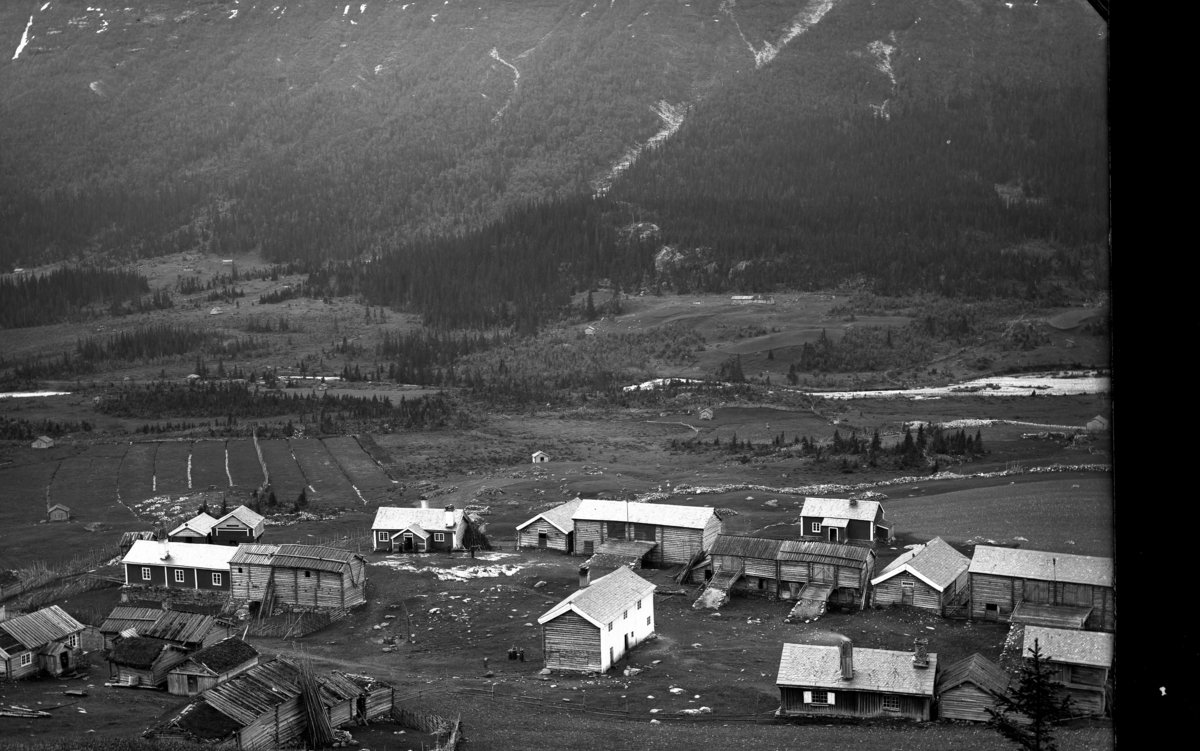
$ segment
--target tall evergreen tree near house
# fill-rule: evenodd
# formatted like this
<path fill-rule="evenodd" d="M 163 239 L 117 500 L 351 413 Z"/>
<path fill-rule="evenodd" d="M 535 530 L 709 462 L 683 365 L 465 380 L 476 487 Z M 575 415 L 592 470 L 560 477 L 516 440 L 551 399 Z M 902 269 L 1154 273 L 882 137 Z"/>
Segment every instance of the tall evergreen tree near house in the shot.
<path fill-rule="evenodd" d="M 1056 671 L 1043 657 L 1036 638 L 1021 668 L 1017 684 L 1008 695 L 997 697 L 998 710 L 989 708 L 989 725 L 1025 751 L 1057 751 L 1052 732 L 1053 726 L 1069 716 L 1072 702 L 1069 696 L 1060 696 L 1062 690 L 1054 680 Z"/>

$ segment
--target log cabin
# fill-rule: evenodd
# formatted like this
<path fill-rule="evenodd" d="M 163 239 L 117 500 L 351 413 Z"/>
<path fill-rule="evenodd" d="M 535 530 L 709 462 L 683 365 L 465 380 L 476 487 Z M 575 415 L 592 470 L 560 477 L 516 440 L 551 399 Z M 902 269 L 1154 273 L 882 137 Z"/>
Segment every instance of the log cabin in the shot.
<path fill-rule="evenodd" d="M 236 552 L 234 548 L 211 545 L 199 545 L 139 540 L 133 544 L 122 560 L 127 588 L 139 586 L 227 591 L 229 587 L 229 561 Z"/>
<path fill-rule="evenodd" d="M 836 716 L 862 718 L 894 717 L 923 721 L 931 720 L 937 669 L 937 654 L 925 652 L 923 640 L 919 640 L 913 653 L 891 650 L 854 648 L 850 640 L 844 638 L 837 646 L 784 644 L 777 679 L 782 701 L 776 716 Z"/>
<path fill-rule="evenodd" d="M 82 657 L 81 635 L 85 627 L 56 604 L 46 608 L 0 622 L 0 678 L 11 680 L 33 676 L 43 672 L 53 677 L 76 670 Z"/>
<path fill-rule="evenodd" d="M 273 603 L 290 607 L 329 609 L 349 609 L 364 603 L 367 583 L 366 564 L 364 557 L 351 551 L 331 547 L 293 544 L 280 545 L 272 556 L 269 564 L 271 569 L 266 591 Z"/>
<path fill-rule="evenodd" d="M 546 669 L 559 670 L 605 672 L 638 644 L 645 640 L 655 632 L 654 605 L 655 585 L 623 567 L 588 584 L 586 572 L 581 569 L 581 588 L 539 617 L 538 622 L 542 627 L 542 647 Z"/>
<path fill-rule="evenodd" d="M 986 722 L 990 720 L 988 709 L 999 709 L 996 698 L 1008 695 L 1011 680 L 1009 675 L 996 664 L 976 653 L 944 669 L 937 678 L 937 718 Z"/>
<path fill-rule="evenodd" d="M 192 654 L 183 662 L 168 672 L 167 681 L 169 694 L 195 696 L 257 665 L 260 657 L 258 650 L 236 636 L 231 636 Z"/>
<path fill-rule="evenodd" d="M 192 652 L 214 644 L 228 637 L 233 629 L 232 625 L 225 621 L 212 615 L 176 610 L 163 610 L 153 623 L 137 629 L 138 635 L 162 640 Z"/>
<path fill-rule="evenodd" d="M 780 546 L 777 556 L 778 564 L 778 598 L 796 600 L 811 599 L 815 594 L 819 599 L 843 609 L 862 609 L 866 606 L 870 579 L 874 575 L 876 555 L 873 549 L 863 546 L 804 540 L 786 540 Z"/>
<path fill-rule="evenodd" d="M 248 602 L 262 602 L 267 590 L 267 585 L 271 577 L 271 559 L 279 549 L 280 545 L 256 544 L 239 545 L 237 551 L 230 560 L 230 595 L 233 600 Z"/>
<path fill-rule="evenodd" d="M 537 464 L 540 463 L 546 463 L 550 461 L 550 456 L 546 452 L 538 450 L 531 455 L 531 463 Z"/>
<path fill-rule="evenodd" d="M 709 550 L 716 537 L 724 531 L 724 523 L 713 508 L 633 502 L 584 499 L 572 516 L 574 532 L 574 555 L 591 557 L 602 543 L 611 540 L 626 540 L 652 542 L 656 546 L 644 557 L 644 563 L 649 566 L 688 564 L 698 552 Z"/>
<path fill-rule="evenodd" d="M 1106 697 L 1109 671 L 1112 667 L 1114 658 L 1114 634 L 1026 625 L 1023 636 L 1023 653 L 1027 659 L 1033 646 L 1037 643 L 1043 659 L 1055 670 L 1054 679 L 1071 699 L 1073 716 L 1099 716 L 1105 713 L 1107 704 Z"/>
<path fill-rule="evenodd" d="M 212 526 L 209 540 L 212 544 L 221 545 L 235 545 L 259 542 L 265 530 L 265 518 L 246 506 L 242 505 L 217 519 Z"/>
<path fill-rule="evenodd" d="M 54 504 L 48 508 L 48 520 L 51 522 L 64 522 L 69 521 L 71 514 L 70 508 L 62 504 Z"/>
<path fill-rule="evenodd" d="M 188 650 L 160 639 L 155 639 L 142 636 L 118 636 L 109 649 L 106 658 L 109 664 L 110 677 L 114 682 L 128 686 L 140 686 L 157 687 L 166 684 L 169 670 L 187 659 Z"/>
<path fill-rule="evenodd" d="M 947 607 L 968 595 L 970 559 L 938 537 L 925 544 L 917 546 L 895 559 L 871 580 L 873 604 L 877 606 L 890 605 L 907 605 L 932 611 L 944 616 Z"/>
<path fill-rule="evenodd" d="M 34 440 L 31 445 L 31 448 L 40 450 L 47 449 L 54 447 L 55 443 L 54 439 L 44 435 Z"/>
<path fill-rule="evenodd" d="M 213 527 L 217 523 L 217 519 L 204 512 L 200 513 L 171 530 L 167 536 L 169 542 L 188 543 L 197 543 L 208 544 L 211 540 Z"/>
<path fill-rule="evenodd" d="M 533 548 L 558 550 L 569 554 L 573 552 L 574 532 L 572 517 L 582 501 L 577 498 L 538 514 L 516 527 L 518 535 L 518 548 Z"/>
<path fill-rule="evenodd" d="M 463 510 L 450 505 L 444 509 L 379 507 L 372 526 L 373 546 L 374 552 L 411 552 L 416 553 L 457 550 L 462 548 L 467 525 Z"/>
<path fill-rule="evenodd" d="M 1096 631 L 1115 631 L 1115 594 L 1112 558 L 1107 558 L 988 546 L 976 546 L 970 566 L 970 617 L 974 619 Z"/>
<path fill-rule="evenodd" d="M 877 543 L 890 543 L 893 539 L 891 524 L 887 521 L 881 502 L 865 500 L 817 498 L 807 497 L 804 502 L 801 511 L 801 524 L 803 539 L 863 545 L 874 547 Z"/>

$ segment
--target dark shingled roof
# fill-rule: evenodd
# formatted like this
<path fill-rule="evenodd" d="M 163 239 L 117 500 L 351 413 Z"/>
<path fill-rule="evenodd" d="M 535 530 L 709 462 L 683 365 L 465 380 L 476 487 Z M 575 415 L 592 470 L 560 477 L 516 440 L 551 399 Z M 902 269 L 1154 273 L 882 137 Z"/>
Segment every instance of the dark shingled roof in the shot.
<path fill-rule="evenodd" d="M 297 544 L 285 544 L 280 546 L 271 559 L 270 566 L 319 570 L 342 573 L 348 569 L 350 563 L 357 554 L 347 550 L 329 547 Z"/>
<path fill-rule="evenodd" d="M 179 716 L 175 723 L 179 728 L 198 738 L 206 740 L 218 740 L 226 738 L 237 732 L 241 727 L 237 721 L 228 717 L 202 700 L 188 707 L 185 713 Z"/>
<path fill-rule="evenodd" d="M 112 663 L 140 669 L 150 669 L 164 649 L 170 646 L 166 641 L 139 636 L 137 637 L 120 637 L 116 639 L 108 653 L 108 661 Z"/>
<path fill-rule="evenodd" d="M 206 668 L 218 675 L 238 666 L 256 657 L 260 654 L 255 648 L 238 637 L 234 636 L 225 639 L 195 653 L 189 658 L 189 662 L 193 662 Z"/>
<path fill-rule="evenodd" d="M 980 654 L 976 653 L 946 668 L 938 679 L 937 685 L 939 694 L 968 682 L 995 696 L 1006 695 L 1010 684 L 1010 677 L 1003 669 Z"/>
<path fill-rule="evenodd" d="M 718 535 L 715 540 L 710 551 L 710 555 L 717 556 L 731 556 L 771 560 L 775 560 L 784 541 L 775 539 L 727 535 Z"/>

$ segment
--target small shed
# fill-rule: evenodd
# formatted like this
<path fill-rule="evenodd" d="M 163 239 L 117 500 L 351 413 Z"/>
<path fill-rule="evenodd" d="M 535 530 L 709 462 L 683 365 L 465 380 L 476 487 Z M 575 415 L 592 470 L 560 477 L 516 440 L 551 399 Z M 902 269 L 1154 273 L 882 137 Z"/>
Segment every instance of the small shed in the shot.
<path fill-rule="evenodd" d="M 194 517 L 182 523 L 167 534 L 169 542 L 194 543 L 209 543 L 212 530 L 218 520 L 204 512 L 200 512 Z"/>
<path fill-rule="evenodd" d="M 532 463 L 545 463 L 550 461 L 550 456 L 545 452 L 540 450 L 535 452 L 531 455 Z"/>
<path fill-rule="evenodd" d="M 938 719 L 952 719 L 985 722 L 989 721 L 988 709 L 997 709 L 997 698 L 1007 695 L 1011 681 L 1010 676 L 996 664 L 977 653 L 946 668 L 937 679 Z"/>
<path fill-rule="evenodd" d="M 296 544 L 283 544 L 270 559 L 271 578 L 267 586 L 267 597 L 273 603 L 302 607 L 347 609 L 364 603 L 367 579 L 365 559 L 359 554 L 339 548 Z"/>
<path fill-rule="evenodd" d="M 110 676 L 116 683 L 132 686 L 160 686 L 166 683 L 168 672 L 175 666 L 187 659 L 188 650 L 160 639 L 141 636 L 119 636 L 108 651 L 107 659 L 110 667 Z"/>
<path fill-rule="evenodd" d="M 629 651 L 654 633 L 654 585 L 626 568 L 622 567 L 609 574 L 583 586 L 538 618 L 538 623 L 543 626 L 543 653 L 546 667 L 550 669 L 605 672 Z"/>
<path fill-rule="evenodd" d="M 893 717 L 924 721 L 930 720 L 937 672 L 937 655 L 925 652 L 923 640 L 919 639 L 913 652 L 877 649 L 855 649 L 849 639 L 844 638 L 837 646 L 784 644 L 777 679 L 782 701 L 777 716 L 841 716 L 862 718 Z"/>
<path fill-rule="evenodd" d="M 220 307 L 214 307 L 210 309 L 209 314 L 212 315 L 217 315 L 221 314 L 222 311 Z"/>
<path fill-rule="evenodd" d="M 1023 631 L 1023 654 L 1027 659 L 1036 641 L 1043 658 L 1055 671 L 1054 680 L 1062 686 L 1066 694 L 1071 697 L 1074 715 L 1103 715 L 1106 709 L 1106 688 L 1109 673 L 1114 661 L 1114 634 L 1042 627 L 1026 625 Z"/>
<path fill-rule="evenodd" d="M 48 520 L 51 522 L 65 522 L 69 520 L 71 515 L 69 507 L 63 504 L 55 504 L 49 507 L 48 512 Z"/>
<path fill-rule="evenodd" d="M 1109 419 L 1099 415 L 1094 417 L 1086 423 L 1086 429 L 1090 432 L 1106 432 L 1109 428 Z"/>
<path fill-rule="evenodd" d="M 31 443 L 31 448 L 36 449 L 45 449 L 52 448 L 55 444 L 54 439 L 44 435 L 39 437 Z"/>
<path fill-rule="evenodd" d="M 584 330 L 584 334 L 587 336 L 595 336 L 597 330 L 594 325 L 588 325 Z"/>
<path fill-rule="evenodd" d="M 894 560 L 876 577 L 871 580 L 874 605 L 909 605 L 945 615 L 945 608 L 957 597 L 965 596 L 968 583 L 970 559 L 955 549 L 938 536 L 928 543 L 914 547 Z"/>
<path fill-rule="evenodd" d="M 519 548 L 533 548 L 558 550 L 569 554 L 573 551 L 574 533 L 572 517 L 581 502 L 580 497 L 538 514 L 516 527 Z"/>
<path fill-rule="evenodd" d="M 704 420 L 712 420 L 714 417 L 714 411 L 710 408 L 704 408 L 700 410 L 699 419 Z"/>
<path fill-rule="evenodd" d="M 260 655 L 257 649 L 236 636 L 232 636 L 194 653 L 185 661 L 170 671 L 168 675 L 168 690 L 170 694 L 193 696 L 203 692 L 257 665 Z"/>
<path fill-rule="evenodd" d="M 211 527 L 210 540 L 213 544 L 223 545 L 234 545 L 259 542 L 265 530 L 265 518 L 245 505 L 241 505 L 216 520 Z"/>

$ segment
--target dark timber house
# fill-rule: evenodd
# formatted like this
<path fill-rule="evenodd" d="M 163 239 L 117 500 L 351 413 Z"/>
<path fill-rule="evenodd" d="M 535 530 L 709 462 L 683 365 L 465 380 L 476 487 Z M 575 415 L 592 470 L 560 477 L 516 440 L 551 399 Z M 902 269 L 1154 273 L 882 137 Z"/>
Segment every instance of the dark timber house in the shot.
<path fill-rule="evenodd" d="M 160 686 L 166 683 L 168 672 L 174 667 L 187 659 L 188 650 L 160 639 L 138 636 L 118 636 L 108 651 L 107 660 L 110 667 L 110 676 L 115 682 L 128 686 Z"/>
<path fill-rule="evenodd" d="M 150 627 L 166 612 L 160 608 L 121 606 L 115 606 L 99 628 L 105 649 L 110 648 L 114 640 L 123 634 L 132 636 L 138 634 L 140 630 Z"/>
<path fill-rule="evenodd" d="M 904 553 L 893 561 L 876 577 L 871 580 L 873 604 L 878 605 L 908 605 L 933 611 L 945 616 L 946 607 L 957 601 L 965 602 L 968 592 L 970 559 L 937 536 L 929 542 Z"/>
<path fill-rule="evenodd" d="M 893 539 L 891 525 L 886 519 L 882 505 L 878 501 L 817 498 L 807 497 L 801 509 L 802 538 L 838 543 L 847 543 L 873 546 L 879 543 L 888 543 Z"/>
<path fill-rule="evenodd" d="M 979 620 L 1002 621 L 1060 628 L 1106 631 L 1115 631 L 1115 594 L 1112 558 L 1106 558 L 987 546 L 977 546 L 970 565 L 970 617 Z"/>
<path fill-rule="evenodd" d="M 848 638 L 836 646 L 784 644 L 777 679 L 782 701 L 777 716 L 839 716 L 863 718 L 899 717 L 923 721 L 931 720 L 938 655 L 925 652 L 923 640 L 918 640 L 914 653 L 876 649 L 855 649 Z"/>
<path fill-rule="evenodd" d="M 1106 694 L 1109 671 L 1113 665 L 1114 653 L 1114 634 L 1050 628 L 1026 625 L 1024 629 L 1022 653 L 1027 659 L 1036 640 L 1042 656 L 1055 671 L 1055 680 L 1071 698 L 1073 715 L 1103 715 L 1107 707 Z"/>
<path fill-rule="evenodd" d="M 944 669 L 937 679 L 937 708 L 938 718 L 986 722 L 991 719 L 987 709 L 998 709 L 997 698 L 1008 694 L 1011 681 L 1010 676 L 996 664 L 976 653 Z"/>
<path fill-rule="evenodd" d="M 140 540 L 135 542 L 122 560 L 127 587 L 146 586 L 184 589 L 229 590 L 229 561 L 237 551 L 233 548 L 210 545 L 198 545 Z"/>
<path fill-rule="evenodd" d="M 257 665 L 259 661 L 259 652 L 255 648 L 236 636 L 232 636 L 194 653 L 183 662 L 169 672 L 167 677 L 168 689 L 170 694 L 195 696 Z"/>
<path fill-rule="evenodd" d="M 539 617 L 538 622 L 543 628 L 543 653 L 547 669 L 604 672 L 655 631 L 653 585 L 627 568 L 622 567 L 590 584 L 581 572 L 581 588 Z"/>
<path fill-rule="evenodd" d="M 770 599 L 798 600 L 816 597 L 821 603 L 830 602 L 841 606 L 863 608 L 870 578 L 874 572 L 875 552 L 867 547 L 803 540 L 782 540 L 718 534 L 710 550 L 713 574 L 709 587 L 723 588 L 728 593 L 764 596 Z"/>
<path fill-rule="evenodd" d="M 519 548 L 553 549 L 568 553 L 573 552 L 574 532 L 572 517 L 582 501 L 577 498 L 538 514 L 517 526 Z"/>
<path fill-rule="evenodd" d="M 141 636 L 162 640 L 190 651 L 194 651 L 215 643 L 227 637 L 232 629 L 228 624 L 210 615 L 152 608 L 117 606 L 111 612 L 99 629 L 106 648 L 111 647 L 118 637 Z"/>
<path fill-rule="evenodd" d="M 708 550 L 725 526 L 713 508 L 633 502 L 597 500 L 582 500 L 572 517 L 574 532 L 574 555 L 590 556 L 598 552 L 601 545 L 609 541 L 636 541 L 653 543 L 653 547 L 644 556 L 644 562 L 649 565 L 688 564 L 698 552 Z"/>
<path fill-rule="evenodd" d="M 52 605 L 46 608 L 0 622 L 0 677 L 10 680 L 32 676 L 42 672 L 55 676 L 70 672 L 77 667 L 82 656 L 81 635 L 85 627 L 57 605 Z"/>

